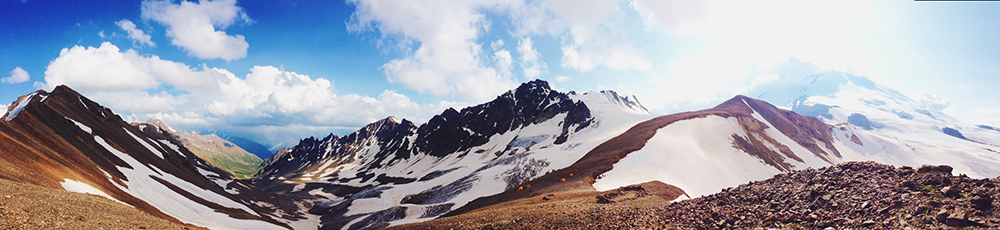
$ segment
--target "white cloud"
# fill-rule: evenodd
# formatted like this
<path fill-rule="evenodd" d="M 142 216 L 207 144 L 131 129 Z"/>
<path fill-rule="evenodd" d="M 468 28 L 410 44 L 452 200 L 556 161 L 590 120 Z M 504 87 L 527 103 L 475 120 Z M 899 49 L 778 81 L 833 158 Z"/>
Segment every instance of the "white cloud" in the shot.
<path fill-rule="evenodd" d="M 155 47 L 155 43 L 151 41 L 151 35 L 146 34 L 143 30 L 138 29 L 134 23 L 127 19 L 123 19 L 114 23 L 127 32 L 128 38 L 134 42 L 137 42 L 151 47 Z M 103 31 L 99 32 L 99 34 L 103 39 L 104 36 Z"/>
<path fill-rule="evenodd" d="M 511 67 L 513 62 L 513 58 L 508 50 L 499 50 L 494 52 L 494 59 L 496 63 L 498 74 L 501 76 L 511 76 Z"/>
<path fill-rule="evenodd" d="M 490 18 L 509 18 L 511 22 L 500 25 L 510 25 L 507 31 L 520 39 L 517 47 L 521 57 L 515 62 L 520 63 L 526 79 L 538 78 L 547 71 L 547 64 L 540 59 L 540 54 L 533 49 L 531 36 L 551 36 L 559 38 L 563 54 L 560 67 L 586 72 L 602 66 L 618 70 L 630 69 L 651 70 L 652 64 L 631 43 L 631 36 L 620 27 L 629 16 L 619 9 L 620 1 L 610 0 L 584 1 L 560 0 L 529 1 L 515 0 L 447 1 L 408 1 L 350 0 L 356 8 L 348 23 L 348 29 L 355 32 L 376 31 L 381 34 L 381 41 L 397 39 L 406 54 L 383 65 L 382 69 L 390 82 L 402 84 L 421 93 L 483 101 L 515 86 L 516 78 L 508 77 L 503 51 L 498 53 L 504 43 L 500 40 L 488 43 L 495 53 L 484 52 L 480 40 L 483 32 L 491 30 L 493 24 L 486 15 L 499 16 Z M 409 50 L 411 45 L 415 45 L 415 50 Z M 491 59 L 503 61 L 485 61 Z"/>
<path fill-rule="evenodd" d="M 570 77 L 566 76 L 558 76 L 554 79 L 558 82 L 567 82 L 573 80 Z"/>
<path fill-rule="evenodd" d="M 106 37 L 106 35 L 105 35 L 103 30 L 101 30 L 98 34 L 102 39 Z"/>
<path fill-rule="evenodd" d="M 100 47 L 88 47 L 76 46 L 61 50 L 60 55 L 50 63 L 45 72 L 45 84 L 39 86 L 42 88 L 51 89 L 58 85 L 68 85 L 76 89 L 100 91 L 113 91 L 118 92 L 150 89 L 158 87 L 162 81 L 172 84 L 178 90 L 190 91 L 207 88 L 211 88 L 216 80 L 222 78 L 223 72 L 217 69 L 204 67 L 202 71 L 193 70 L 189 66 L 179 63 L 160 59 L 158 56 L 143 57 L 133 50 L 122 51 L 116 46 L 108 42 L 103 42 Z"/>
<path fill-rule="evenodd" d="M 146 117 L 153 118 L 160 120 L 168 124 L 173 125 L 187 125 L 185 126 L 196 125 L 205 126 L 209 125 L 208 121 L 199 115 L 193 112 L 188 111 L 180 114 L 176 113 L 164 113 L 146 114 Z"/>
<path fill-rule="evenodd" d="M 621 27 L 627 15 L 619 9 L 619 1 L 607 0 L 575 1 L 571 0 L 551 0 L 530 2 L 515 9 L 511 16 L 519 27 L 515 32 L 516 35 L 549 35 L 561 37 L 562 45 L 561 49 L 563 53 L 560 66 L 564 68 L 574 69 L 580 72 L 588 72 L 599 66 L 603 66 L 618 70 L 630 69 L 643 70 L 650 70 L 653 64 L 648 60 L 629 43 L 631 35 Z"/>
<path fill-rule="evenodd" d="M 59 56 L 48 65 L 44 83 L 35 83 L 48 91 L 60 84 L 65 84 L 132 121 L 144 121 L 150 118 L 157 118 L 181 128 L 196 131 L 208 128 L 237 130 L 262 136 L 270 143 L 294 141 L 305 136 L 269 135 L 264 130 L 279 130 L 293 134 L 314 135 L 339 129 L 351 130 L 390 115 L 420 123 L 450 107 L 461 108 L 467 104 L 443 101 L 435 104 L 419 104 L 410 100 L 407 96 L 387 90 L 375 97 L 353 94 L 338 95 L 334 93 L 334 83 L 324 78 L 316 78 L 271 66 L 254 66 L 246 76 L 239 78 L 228 70 L 203 66 L 198 69 L 154 56 L 144 57 L 131 50 L 122 51 L 107 41 L 97 48 L 76 46 L 62 50 Z M 313 130 L 306 134 L 303 130 Z"/>
<path fill-rule="evenodd" d="M 226 60 L 232 60 L 246 57 L 249 45 L 242 35 L 229 35 L 222 31 L 232 24 L 239 22 L 250 23 L 251 21 L 241 7 L 236 6 L 236 0 L 206 0 L 196 3 L 185 1 L 175 4 L 167 0 L 161 1 L 143 1 L 141 8 L 141 18 L 153 20 L 167 26 L 167 34 L 171 39 L 171 43 L 188 51 L 190 55 L 203 59 L 211 59 L 220 58 Z"/>
<path fill-rule="evenodd" d="M 630 4 L 636 11 L 643 20 L 643 22 L 650 31 L 652 27 L 662 26 L 668 29 L 682 34 L 692 30 L 696 30 L 700 24 L 707 20 L 706 9 L 706 1 L 665 0 L 633 0 Z"/>
<path fill-rule="evenodd" d="M 520 65 L 524 72 L 524 77 L 528 79 L 533 79 L 537 78 L 548 71 L 548 67 L 545 62 L 541 60 L 541 54 L 534 49 L 532 41 L 530 37 L 525 37 L 520 39 L 517 49 L 521 56 L 521 60 Z"/>
<path fill-rule="evenodd" d="M 752 82 L 749 87 L 751 90 L 757 86 L 763 83 L 780 79 L 780 76 L 776 74 L 772 73 L 760 73 L 755 77 L 753 78 Z"/>
<path fill-rule="evenodd" d="M 994 127 L 1000 128 L 1000 108 L 996 108 L 992 109 L 988 108 L 979 108 L 975 110 L 970 121 L 976 124 L 983 124 L 988 125 Z"/>
<path fill-rule="evenodd" d="M 503 66 L 491 66 L 482 61 L 490 57 L 485 57 L 481 45 L 476 42 L 482 30 L 489 24 L 479 10 L 499 6 L 504 3 L 480 1 L 407 1 L 351 0 L 356 8 L 348 23 L 348 29 L 352 31 L 377 30 L 384 36 L 399 36 L 404 38 L 402 43 L 419 42 L 418 49 L 383 65 L 382 69 L 390 82 L 400 83 L 419 92 L 433 95 L 458 97 L 474 101 L 485 101 L 515 86 L 517 82 L 503 74 Z"/>
<path fill-rule="evenodd" d="M 752 71 L 762 63 L 771 63 L 787 60 L 791 57 L 816 65 L 823 69 L 847 70 L 860 75 L 867 75 L 865 65 L 868 59 L 863 46 L 855 45 L 857 41 L 871 40 L 860 36 L 867 35 L 876 25 L 872 18 L 870 2 L 858 1 L 821 2 L 809 1 L 756 1 L 752 2 L 719 0 L 692 2 L 656 1 L 634 0 L 632 5 L 649 29 L 658 30 L 663 29 L 684 39 L 703 41 L 704 45 L 700 47 L 693 47 L 679 58 L 674 58 L 666 64 L 666 69 L 656 73 L 649 81 L 657 87 L 642 92 L 646 107 L 658 112 L 704 109 L 732 96 L 744 92 L 757 74 Z M 680 8 L 690 4 L 698 5 L 688 8 Z M 763 76 L 758 80 L 767 80 L 769 76 Z"/>
<path fill-rule="evenodd" d="M 20 67 L 19 66 L 14 69 L 10 71 L 10 75 L 11 76 L 0 79 L 0 82 L 3 82 L 12 84 L 24 82 L 28 81 L 30 78 L 29 74 L 24 70 Z"/>

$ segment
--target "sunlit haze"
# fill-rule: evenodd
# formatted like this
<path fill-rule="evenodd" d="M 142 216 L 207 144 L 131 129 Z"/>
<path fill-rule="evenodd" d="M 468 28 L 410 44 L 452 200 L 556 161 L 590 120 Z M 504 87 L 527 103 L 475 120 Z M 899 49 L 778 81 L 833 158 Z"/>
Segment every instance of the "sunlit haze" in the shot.
<path fill-rule="evenodd" d="M 577 1 L 573 0 L 395 1 L 370 0 L 322 1 L 86 1 L 7 0 L 0 3 L 0 110 L 23 95 L 65 84 L 121 115 L 126 121 L 144 121 L 153 117 L 184 130 L 221 131 L 246 136 L 270 146 L 292 146 L 300 137 L 349 133 L 368 123 L 391 115 L 421 123 L 450 107 L 458 109 L 488 101 L 526 81 L 543 78 L 558 90 L 583 92 L 608 89 L 635 96 L 655 115 L 709 108 L 733 96 L 750 91 L 755 84 L 787 77 L 804 77 L 814 73 L 783 76 L 775 69 L 790 68 L 846 72 L 865 77 L 917 99 L 935 100 L 942 112 L 971 124 L 1000 125 L 1000 13 L 1000 2 L 842 1 Z"/>

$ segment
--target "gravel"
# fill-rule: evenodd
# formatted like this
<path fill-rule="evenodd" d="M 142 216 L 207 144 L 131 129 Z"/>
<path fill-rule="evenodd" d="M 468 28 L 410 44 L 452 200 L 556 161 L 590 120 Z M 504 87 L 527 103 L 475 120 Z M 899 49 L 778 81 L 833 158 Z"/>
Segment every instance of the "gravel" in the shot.
<path fill-rule="evenodd" d="M 197 227 L 187 226 L 175 223 L 149 215 L 129 206 L 95 195 L 71 192 L 12 181 L 0 178 L 0 229 L 197 229 Z"/>

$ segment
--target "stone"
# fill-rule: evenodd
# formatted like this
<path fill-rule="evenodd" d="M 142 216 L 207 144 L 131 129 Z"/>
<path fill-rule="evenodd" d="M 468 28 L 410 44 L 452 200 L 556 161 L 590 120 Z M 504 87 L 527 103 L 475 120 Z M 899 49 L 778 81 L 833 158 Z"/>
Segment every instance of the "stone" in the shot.
<path fill-rule="evenodd" d="M 964 210 L 960 209 L 956 209 L 954 212 L 946 217 L 945 224 L 949 225 L 950 226 L 955 226 L 960 227 L 968 225 L 967 215 L 969 215 Z"/>

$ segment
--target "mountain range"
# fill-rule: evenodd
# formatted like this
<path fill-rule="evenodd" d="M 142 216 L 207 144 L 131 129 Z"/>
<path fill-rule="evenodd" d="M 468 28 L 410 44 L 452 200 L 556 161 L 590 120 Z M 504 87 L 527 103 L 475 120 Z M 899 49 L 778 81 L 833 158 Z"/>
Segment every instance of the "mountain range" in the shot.
<path fill-rule="evenodd" d="M 989 127 L 966 124 L 937 111 L 932 103 L 913 99 L 867 79 L 842 72 L 830 72 L 799 78 L 785 78 L 756 85 L 744 96 L 739 94 L 713 108 L 659 116 L 650 114 L 634 96 L 624 96 L 611 91 L 577 93 L 554 91 L 545 80 L 529 81 L 487 103 L 460 109 L 449 109 L 421 124 L 391 116 L 371 123 L 350 134 L 303 138 L 295 147 L 280 150 L 262 160 L 217 135 L 202 135 L 177 129 L 156 120 L 129 124 L 110 110 L 62 85 L 50 92 L 38 91 L 21 97 L 9 107 L 0 123 L 0 178 L 47 188 L 94 194 L 135 208 L 139 211 L 178 224 L 216 229 L 361 229 L 391 227 L 424 228 L 420 223 L 444 224 L 453 227 L 475 217 L 505 222 L 519 217 L 499 218 L 496 210 L 535 210 L 549 203 L 560 212 L 582 208 L 646 208 L 684 202 L 777 175 L 859 161 L 873 161 L 898 167 L 931 164 L 949 164 L 957 173 L 979 178 L 1000 176 L 1000 132 Z"/>

